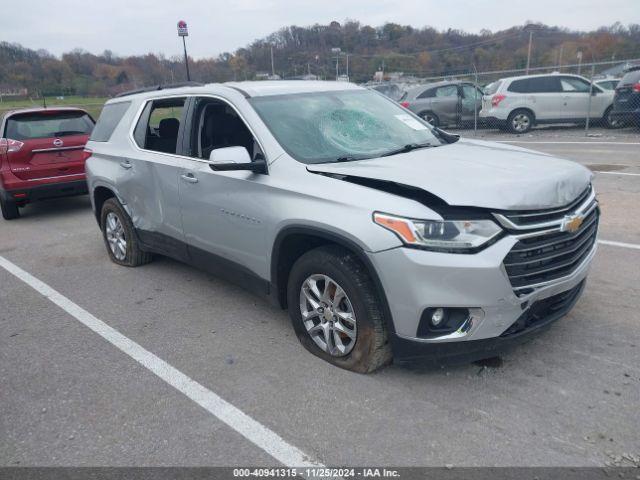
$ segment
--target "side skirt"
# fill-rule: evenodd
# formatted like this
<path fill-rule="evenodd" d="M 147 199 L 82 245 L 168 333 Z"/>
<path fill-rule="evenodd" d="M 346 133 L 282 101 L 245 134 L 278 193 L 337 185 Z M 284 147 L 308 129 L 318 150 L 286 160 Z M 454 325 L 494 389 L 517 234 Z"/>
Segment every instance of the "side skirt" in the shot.
<path fill-rule="evenodd" d="M 233 261 L 190 245 L 186 243 L 164 234 L 137 229 L 136 233 L 140 241 L 143 250 L 169 257 L 190 265 L 243 288 L 256 295 L 272 297 L 272 289 L 269 281 L 262 278 L 247 268 Z"/>

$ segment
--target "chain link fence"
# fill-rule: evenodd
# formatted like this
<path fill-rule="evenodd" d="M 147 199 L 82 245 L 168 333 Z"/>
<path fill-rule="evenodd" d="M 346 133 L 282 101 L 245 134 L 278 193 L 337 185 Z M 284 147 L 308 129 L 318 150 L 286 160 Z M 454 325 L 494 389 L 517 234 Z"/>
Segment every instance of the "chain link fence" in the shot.
<path fill-rule="evenodd" d="M 637 129 L 640 125 L 619 123 L 611 115 L 616 84 L 620 77 L 610 77 L 597 72 L 606 71 L 608 66 L 625 64 L 629 65 L 640 64 L 640 58 L 620 61 L 594 62 L 519 69 L 478 72 L 473 65 L 454 74 L 426 76 L 422 78 L 402 77 L 381 84 L 371 83 L 367 86 L 387 94 L 415 113 L 431 123 L 447 129 L 467 129 L 477 134 L 479 129 L 496 129 L 517 134 L 525 134 L 534 128 L 546 125 L 571 125 L 578 129 L 582 128 L 587 136 L 596 127 L 611 129 L 626 128 Z M 398 86 L 395 94 L 389 86 L 394 84 Z M 539 77 L 515 78 L 530 75 Z"/>

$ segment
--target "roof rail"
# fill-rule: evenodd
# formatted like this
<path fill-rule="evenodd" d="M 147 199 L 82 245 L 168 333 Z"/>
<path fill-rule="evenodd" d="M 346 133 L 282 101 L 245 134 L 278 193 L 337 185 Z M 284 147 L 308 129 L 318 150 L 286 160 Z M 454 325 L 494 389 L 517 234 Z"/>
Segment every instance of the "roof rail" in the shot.
<path fill-rule="evenodd" d="M 205 84 L 198 82 L 190 81 L 188 82 L 184 82 L 168 84 L 162 84 L 123 92 L 116 95 L 115 98 L 123 97 L 146 92 L 156 91 L 175 88 L 186 87 L 190 86 L 191 87 L 202 86 Z"/>

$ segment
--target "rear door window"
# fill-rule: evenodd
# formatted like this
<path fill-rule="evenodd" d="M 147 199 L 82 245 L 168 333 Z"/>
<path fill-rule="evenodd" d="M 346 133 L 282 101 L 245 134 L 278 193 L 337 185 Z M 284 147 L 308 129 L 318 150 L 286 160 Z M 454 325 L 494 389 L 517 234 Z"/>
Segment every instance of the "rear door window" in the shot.
<path fill-rule="evenodd" d="M 63 112 L 47 111 L 33 113 L 17 114 L 12 116 L 7 120 L 4 135 L 7 138 L 21 141 L 34 139 L 60 137 L 78 135 L 87 135 L 91 133 L 95 124 L 87 113 L 79 111 L 67 111 Z"/>
<path fill-rule="evenodd" d="M 177 150 L 177 140 L 184 114 L 185 98 L 168 98 L 150 101 L 146 106 L 138 122 L 134 131 L 134 138 L 137 144 L 143 149 L 167 153 L 175 154 Z"/>
<path fill-rule="evenodd" d="M 110 137 L 131 104 L 131 102 L 119 102 L 105 105 L 102 111 L 90 138 L 91 141 L 101 142 L 105 142 L 109 141 Z"/>

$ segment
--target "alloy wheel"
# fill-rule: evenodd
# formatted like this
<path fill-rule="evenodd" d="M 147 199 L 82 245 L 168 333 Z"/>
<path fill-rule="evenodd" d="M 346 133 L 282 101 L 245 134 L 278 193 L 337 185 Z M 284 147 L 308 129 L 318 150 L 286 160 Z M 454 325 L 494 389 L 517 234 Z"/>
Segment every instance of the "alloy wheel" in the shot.
<path fill-rule="evenodd" d="M 516 131 L 521 132 L 528 130 L 530 123 L 530 118 L 526 114 L 520 113 L 513 117 L 512 122 L 513 129 Z"/>
<path fill-rule="evenodd" d="M 302 284 L 300 292 L 300 309 L 304 326 L 306 330 L 318 347 L 330 355 L 338 357 L 346 355 L 353 349 L 357 338 L 357 330 L 355 313 L 351 302 L 342 287 L 329 276 L 321 274 L 312 274 Z"/>
<path fill-rule="evenodd" d="M 112 253 L 117 260 L 123 261 L 126 257 L 127 245 L 124 228 L 118 216 L 112 212 L 108 212 L 105 222 L 105 231 L 108 244 Z"/>

